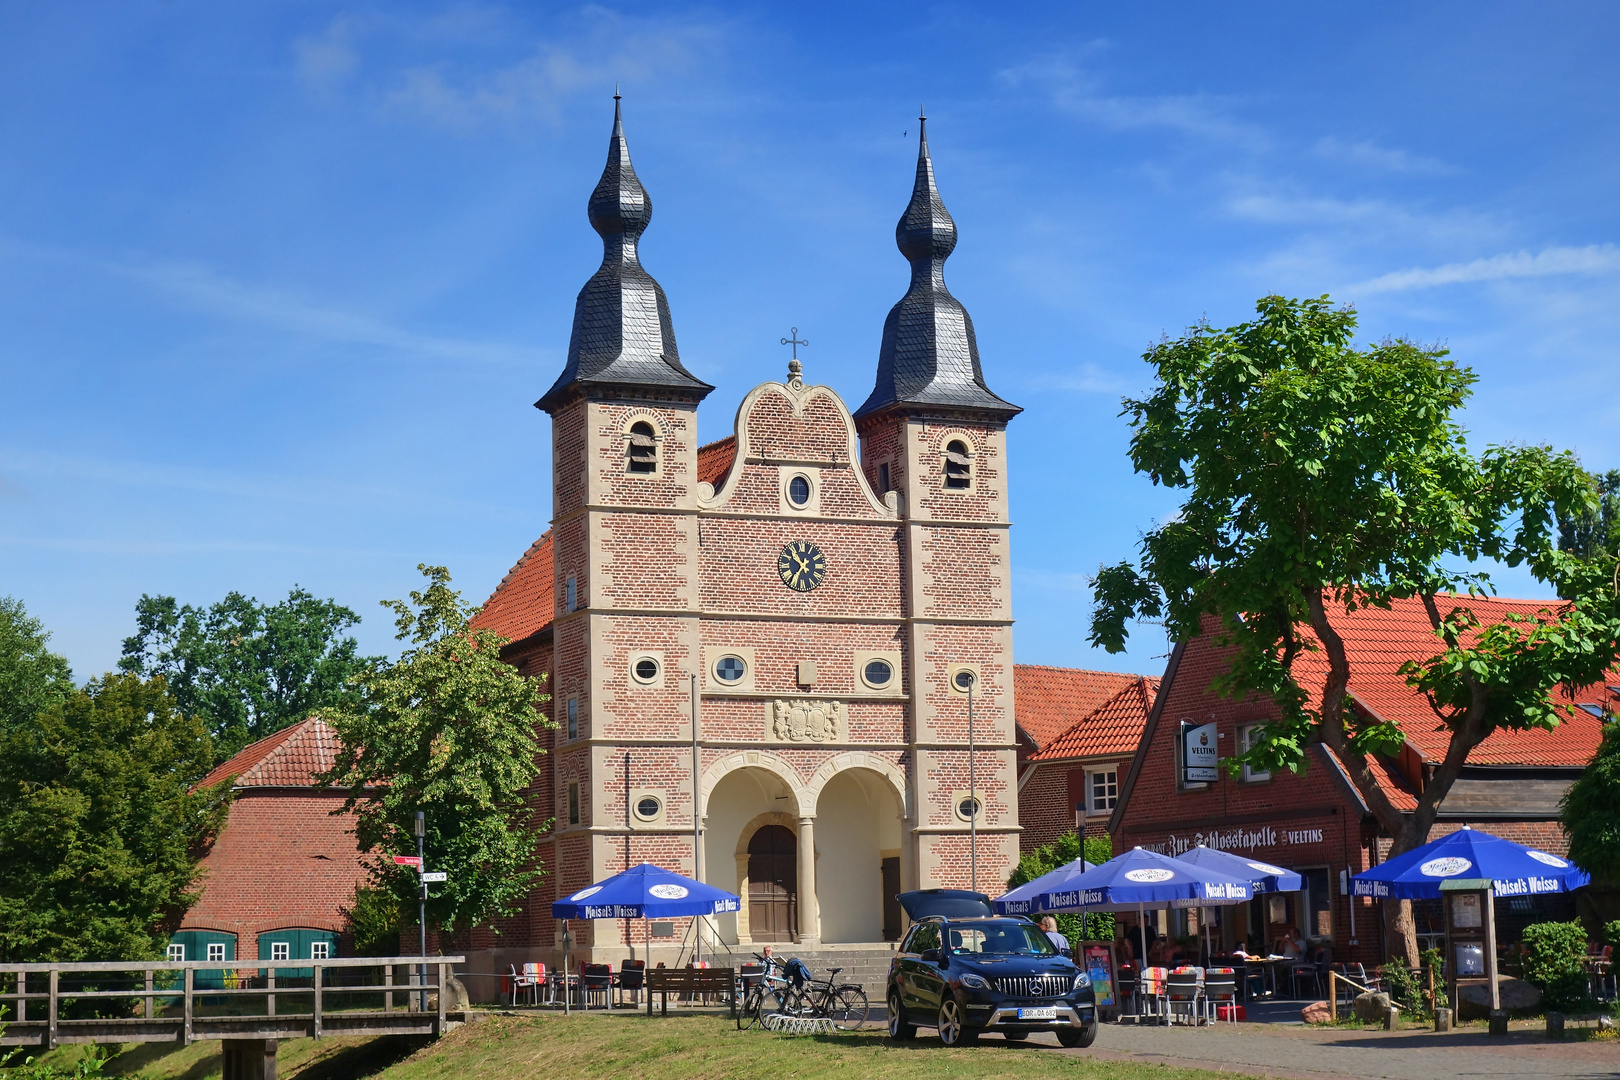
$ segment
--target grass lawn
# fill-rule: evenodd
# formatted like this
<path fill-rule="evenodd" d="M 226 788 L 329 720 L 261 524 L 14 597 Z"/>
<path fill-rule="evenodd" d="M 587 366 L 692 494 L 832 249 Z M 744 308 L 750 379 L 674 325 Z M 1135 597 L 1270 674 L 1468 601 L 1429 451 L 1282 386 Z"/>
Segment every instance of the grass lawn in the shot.
<path fill-rule="evenodd" d="M 541 1015 L 497 1016 L 461 1028 L 436 1043 L 397 1038 L 292 1040 L 281 1043 L 277 1069 L 282 1080 L 424 1080 L 477 1077 L 537 1077 L 547 1080 L 601 1077 L 671 1080 L 738 1077 L 777 1080 L 862 1076 L 1026 1080 L 1061 1077 L 1071 1080 L 1215 1080 L 1219 1073 L 1108 1061 L 990 1037 L 975 1047 L 948 1050 L 923 1033 L 911 1043 L 892 1043 L 878 1030 L 843 1036 L 788 1037 L 758 1030 L 738 1032 L 729 1018 L 690 1016 L 648 1019 L 644 1016 L 563 1016 Z M 136 1048 L 116 1059 L 109 1072 L 155 1080 L 201 1080 L 220 1075 L 220 1045 L 209 1042 L 182 1049 L 167 1046 Z"/>

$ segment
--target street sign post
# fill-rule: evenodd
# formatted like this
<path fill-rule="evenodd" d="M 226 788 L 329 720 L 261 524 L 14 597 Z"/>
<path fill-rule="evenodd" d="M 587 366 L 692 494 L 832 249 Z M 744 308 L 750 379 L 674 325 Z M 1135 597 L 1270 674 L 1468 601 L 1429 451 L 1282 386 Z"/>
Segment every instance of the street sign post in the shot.
<path fill-rule="evenodd" d="M 422 865 L 422 857 L 418 856 L 393 855 L 391 860 L 397 865 L 414 867 L 419 869 Z"/>

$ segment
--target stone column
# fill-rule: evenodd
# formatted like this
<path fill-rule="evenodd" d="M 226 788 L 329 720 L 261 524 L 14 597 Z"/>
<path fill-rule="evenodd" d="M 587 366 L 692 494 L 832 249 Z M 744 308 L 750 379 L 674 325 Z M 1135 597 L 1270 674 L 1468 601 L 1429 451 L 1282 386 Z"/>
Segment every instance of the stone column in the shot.
<path fill-rule="evenodd" d="M 736 862 L 737 889 L 740 901 L 737 916 L 737 936 L 739 945 L 752 944 L 749 908 L 749 857 L 745 854 L 736 854 L 735 858 Z"/>
<path fill-rule="evenodd" d="M 798 915 L 801 944 L 820 944 L 819 908 L 816 891 L 816 877 L 813 817 L 800 817 L 798 821 L 797 856 Z"/>

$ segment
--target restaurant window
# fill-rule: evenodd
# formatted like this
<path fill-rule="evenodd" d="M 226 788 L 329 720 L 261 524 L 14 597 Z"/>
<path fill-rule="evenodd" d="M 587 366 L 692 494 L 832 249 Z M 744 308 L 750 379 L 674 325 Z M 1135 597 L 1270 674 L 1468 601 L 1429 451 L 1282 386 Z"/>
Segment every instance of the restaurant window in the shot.
<path fill-rule="evenodd" d="M 1259 744 L 1262 738 L 1265 724 L 1256 724 L 1242 728 L 1243 751 L 1246 751 Z M 1268 770 L 1254 769 L 1245 764 L 1242 771 L 1242 777 L 1245 782 L 1258 782 L 1269 781 L 1272 773 Z"/>
<path fill-rule="evenodd" d="M 1118 804 L 1118 781 L 1117 766 L 1103 769 L 1089 770 L 1087 774 L 1087 810 L 1091 815 L 1112 812 Z"/>
<path fill-rule="evenodd" d="M 1331 941 L 1333 937 L 1332 912 L 1333 907 L 1329 874 L 1326 869 L 1300 870 L 1304 886 L 1299 897 L 1299 912 L 1301 917 L 1297 928 L 1305 938 Z"/>

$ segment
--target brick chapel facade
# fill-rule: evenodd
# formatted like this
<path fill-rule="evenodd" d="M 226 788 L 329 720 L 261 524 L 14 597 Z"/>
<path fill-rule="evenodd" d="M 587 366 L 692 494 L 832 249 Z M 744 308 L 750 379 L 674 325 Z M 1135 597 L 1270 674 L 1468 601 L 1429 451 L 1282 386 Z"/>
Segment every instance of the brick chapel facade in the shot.
<path fill-rule="evenodd" d="M 921 133 L 914 191 L 895 233 L 911 271 L 910 286 L 884 323 L 874 390 L 853 413 L 834 389 L 808 381 L 794 359 L 785 380 L 757 385 L 737 408 L 734 435 L 700 447 L 696 411 L 712 389 L 681 364 L 666 296 L 638 260 L 652 205 L 632 167 L 617 106 L 606 168 L 589 202 L 589 221 L 604 240 L 604 262 L 579 294 L 565 370 L 537 404 L 553 421 L 553 522 L 486 603 L 478 621 L 512 639 L 502 655 L 528 673 L 547 676 L 553 721 L 534 795 L 540 818 L 554 820 L 539 849 L 549 875 L 521 915 L 456 946 L 506 962 L 557 957 L 561 929 L 549 916 L 550 901 L 645 860 L 739 893 L 743 910 L 713 919 L 718 942 L 730 947 L 774 940 L 814 945 L 892 941 L 901 931 L 896 891 L 941 885 L 999 891 L 1019 856 L 1006 427 L 1019 410 L 987 389 L 970 316 L 944 285 L 943 266 L 957 235 L 936 188 L 925 132 Z M 579 959 L 622 957 L 628 930 L 616 921 L 570 924 Z M 651 942 L 653 959 L 674 958 L 686 926 L 679 920 Z M 969 676 L 972 681 L 974 785 L 969 781 Z"/>

